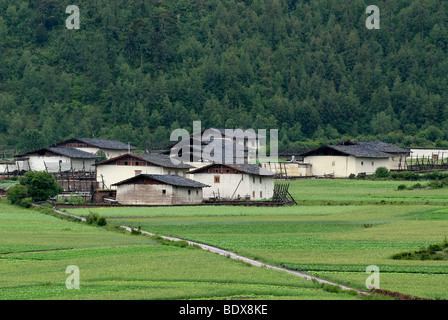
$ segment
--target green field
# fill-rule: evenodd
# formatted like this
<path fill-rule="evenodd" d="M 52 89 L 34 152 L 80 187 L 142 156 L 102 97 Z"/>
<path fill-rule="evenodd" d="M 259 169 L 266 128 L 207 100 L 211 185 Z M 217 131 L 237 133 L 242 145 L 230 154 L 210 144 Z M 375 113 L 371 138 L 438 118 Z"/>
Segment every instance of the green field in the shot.
<path fill-rule="evenodd" d="M 423 298 L 448 299 L 448 261 L 393 260 L 390 256 L 404 251 L 417 250 L 430 244 L 441 242 L 448 237 L 448 222 L 447 189 L 397 191 L 397 187 L 402 181 L 334 180 L 299 180 L 290 182 L 290 189 L 299 204 L 285 207 L 227 207 L 223 206 L 98 208 L 66 210 L 71 213 L 87 217 L 91 211 L 105 217 L 110 225 L 138 226 L 150 232 L 211 244 L 260 261 L 301 271 L 360 289 L 365 289 L 366 266 L 377 265 L 380 271 L 380 288 Z M 332 293 L 323 290 L 313 283 L 281 272 L 252 266 L 198 249 L 161 244 L 155 238 L 140 236 L 65 220 L 34 210 L 27 210 L 8 205 L 4 200 L 0 206 L 0 299 L 256 299 L 360 299 L 348 293 Z M 81 290 L 67 290 L 65 286 L 65 268 L 70 265 L 78 265 L 81 275 Z"/>
<path fill-rule="evenodd" d="M 441 205 L 448 204 L 447 190 L 442 189 L 424 190 L 397 190 L 398 186 L 403 184 L 407 186 L 413 186 L 417 181 L 383 181 L 340 179 L 311 179 L 307 180 L 293 181 L 290 186 L 290 192 L 299 204 L 316 204 L 323 203 L 342 204 L 346 205 L 351 204 L 363 204 L 367 203 L 374 204 L 437 204 Z M 428 183 L 428 181 L 418 181 L 423 185 Z"/>
<path fill-rule="evenodd" d="M 4 201 L 0 201 L 0 283 L 0 299 L 8 300 L 23 299 L 230 299 L 359 299 L 360 297 L 345 293 L 331 293 L 322 289 L 312 282 L 278 271 L 250 266 L 244 263 L 195 248 L 170 245 L 162 245 L 150 237 L 126 233 L 88 225 L 84 223 L 67 221 L 36 210 L 29 210 L 9 205 Z M 80 269 L 80 290 L 67 290 L 65 283 L 68 276 L 65 272 L 66 268 L 74 264 Z"/>
<path fill-rule="evenodd" d="M 8 186 L 17 184 L 18 182 L 17 180 L 13 181 L 14 180 L 0 180 L 0 187 L 8 187 Z"/>
<path fill-rule="evenodd" d="M 86 215 L 92 210 L 103 216 L 110 217 L 109 221 L 116 224 L 138 226 L 145 230 L 159 234 L 174 236 L 209 244 L 266 262 L 302 271 L 328 279 L 364 289 L 367 276 L 365 272 L 367 265 L 379 266 L 381 278 L 381 288 L 415 296 L 434 299 L 448 299 L 448 261 L 407 261 L 390 259 L 393 254 L 418 249 L 433 243 L 441 242 L 448 237 L 448 193 L 446 189 L 430 190 L 409 190 L 397 191 L 397 186 L 404 182 L 349 180 L 299 180 L 291 182 L 290 190 L 300 205 L 280 208 L 252 207 L 190 207 L 118 208 L 78 209 L 69 211 L 77 214 Z"/>

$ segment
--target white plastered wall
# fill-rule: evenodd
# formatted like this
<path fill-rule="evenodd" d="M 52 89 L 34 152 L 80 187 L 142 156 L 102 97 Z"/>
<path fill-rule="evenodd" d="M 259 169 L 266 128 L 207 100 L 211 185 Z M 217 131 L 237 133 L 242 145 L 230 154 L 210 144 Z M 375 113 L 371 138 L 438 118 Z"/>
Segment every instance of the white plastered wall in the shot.
<path fill-rule="evenodd" d="M 76 149 L 87 152 L 93 154 L 97 154 L 98 151 L 101 150 L 105 153 L 107 159 L 109 159 L 117 157 L 128 153 L 128 150 L 118 150 L 106 149 L 102 149 L 94 147 L 77 147 Z"/>
<path fill-rule="evenodd" d="M 384 167 L 390 170 L 390 165 L 389 158 L 356 158 L 356 174 L 361 173 L 366 173 L 367 175 L 374 174 L 377 168 L 382 167 Z"/>
<path fill-rule="evenodd" d="M 237 199 L 239 195 L 242 198 L 249 196 L 251 200 L 269 199 L 273 197 L 274 181 L 273 177 L 261 176 L 257 176 L 246 174 L 237 174 L 203 173 L 196 173 L 189 176 L 189 178 L 210 186 L 203 188 L 203 196 L 205 200 L 208 200 L 209 198 L 219 196 L 226 199 Z M 215 182 L 215 176 L 219 178 L 219 183 Z"/>
<path fill-rule="evenodd" d="M 329 175 L 333 174 L 335 178 L 344 178 L 348 177 L 351 173 L 356 174 L 356 158 L 352 156 L 310 156 L 304 158 L 304 162 L 312 164 L 312 176 L 322 176 Z"/>
<path fill-rule="evenodd" d="M 308 156 L 310 157 L 305 157 L 304 162 L 312 164 L 312 174 L 315 176 L 323 176 L 332 174 L 336 178 L 346 178 L 353 174 L 357 175 L 360 173 L 373 174 L 378 167 L 383 167 L 390 168 L 389 158 L 356 158 L 353 156 Z"/>
<path fill-rule="evenodd" d="M 23 161 L 19 161 L 20 170 L 38 171 L 42 171 L 55 172 L 72 170 L 78 171 L 82 170 L 89 171 L 94 171 L 93 163 L 95 163 L 94 159 L 72 159 L 68 157 L 64 156 L 35 156 L 31 155 L 28 159 Z"/>
<path fill-rule="evenodd" d="M 100 188 L 116 189 L 116 187 L 111 185 L 130 178 L 133 177 L 140 171 L 140 174 L 176 174 L 181 176 L 185 176 L 184 173 L 189 169 L 179 169 L 167 168 L 159 166 L 136 166 L 114 165 L 104 164 L 97 166 L 97 182 L 99 182 Z"/>

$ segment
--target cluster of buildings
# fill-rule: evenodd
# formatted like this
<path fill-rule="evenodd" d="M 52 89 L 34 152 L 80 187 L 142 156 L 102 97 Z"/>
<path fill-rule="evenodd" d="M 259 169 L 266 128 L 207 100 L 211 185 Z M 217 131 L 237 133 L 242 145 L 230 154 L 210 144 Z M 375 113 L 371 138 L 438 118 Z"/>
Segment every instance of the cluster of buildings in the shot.
<path fill-rule="evenodd" d="M 275 173 L 250 163 L 247 157 L 247 146 L 239 146 L 234 142 L 234 149 L 239 148 L 246 152 L 234 154 L 242 159 L 234 158 L 227 163 L 224 147 L 222 152 L 217 152 L 211 156 L 201 156 L 206 154 L 199 153 L 201 157 L 192 161 L 174 161 L 169 152 L 161 153 L 137 153 L 135 147 L 121 142 L 103 139 L 85 138 L 72 138 L 47 147 L 16 155 L 15 167 L 25 171 L 45 171 L 55 174 L 65 172 L 94 172 L 98 189 L 114 190 L 116 194 L 116 201 L 121 204 L 138 205 L 162 205 L 197 204 L 210 199 L 221 199 L 234 200 L 238 199 L 257 200 L 270 199 L 273 195 Z M 199 145 L 204 149 L 209 142 L 202 141 Z M 233 141 L 233 137 L 222 137 Z M 178 148 L 178 145 L 174 145 L 169 149 Z"/>
<path fill-rule="evenodd" d="M 256 165 L 251 157 L 252 151 L 258 147 L 257 142 L 241 140 L 237 141 L 235 136 L 226 136 L 223 130 L 216 129 L 222 133 L 221 140 L 231 143 L 230 159 L 228 148 L 216 149 L 213 154 L 200 152 L 198 157 L 183 157 L 183 161 L 173 160 L 173 154 L 179 155 L 183 151 L 196 148 L 200 151 L 210 148 L 210 140 L 202 139 L 200 135 L 190 135 L 190 141 L 184 141 L 171 145 L 167 150 L 156 153 L 139 153 L 135 147 L 128 144 L 112 140 L 89 138 L 73 138 L 39 149 L 17 155 L 11 170 L 35 170 L 53 173 L 70 172 L 92 172 L 98 190 L 113 190 L 116 194 L 115 200 L 120 204 L 141 205 L 160 205 L 197 204 L 209 199 L 222 199 L 233 200 L 240 199 L 255 200 L 272 199 L 274 191 L 274 179 L 281 177 L 291 178 L 304 177 L 323 177 L 346 178 L 353 176 L 374 174 L 378 167 L 384 167 L 390 170 L 407 170 L 407 159 L 413 151 L 382 142 L 366 142 L 346 141 L 333 145 L 327 145 L 307 151 L 286 162 L 266 162 Z"/>
<path fill-rule="evenodd" d="M 407 166 L 406 158 L 410 155 L 410 150 L 397 147 L 388 143 L 380 142 L 363 142 L 345 141 L 335 145 L 327 145 L 302 153 L 300 156 L 312 176 L 331 176 L 337 178 L 346 178 L 352 175 L 369 175 L 375 173 L 376 169 L 383 166 L 389 170 L 406 170 Z"/>

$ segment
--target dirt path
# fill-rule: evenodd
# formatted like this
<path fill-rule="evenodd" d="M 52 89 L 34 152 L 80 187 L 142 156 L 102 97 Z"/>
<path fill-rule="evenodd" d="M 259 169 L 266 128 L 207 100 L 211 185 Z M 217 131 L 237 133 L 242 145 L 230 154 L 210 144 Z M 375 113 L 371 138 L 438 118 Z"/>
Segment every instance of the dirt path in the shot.
<path fill-rule="evenodd" d="M 70 214 L 67 213 L 53 208 L 52 211 L 58 214 L 63 215 L 70 218 L 74 218 L 79 220 L 82 221 L 87 221 L 87 218 Z M 33 204 L 31 205 L 34 207 L 40 208 L 43 209 L 47 209 L 44 207 L 39 205 Z"/>
<path fill-rule="evenodd" d="M 264 267 L 280 271 L 286 272 L 293 275 L 298 276 L 309 281 L 314 280 L 322 284 L 328 284 L 332 285 L 337 286 L 344 290 L 353 290 L 362 295 L 369 295 L 368 292 L 356 289 L 340 284 L 326 280 L 313 276 L 300 272 L 264 263 L 242 256 L 236 254 L 232 252 L 208 245 L 192 241 L 155 234 L 146 231 L 140 230 L 141 233 L 151 236 L 158 236 L 164 239 L 175 241 L 184 241 L 191 245 L 196 245 L 205 250 L 222 255 L 228 257 L 232 259 L 240 260 L 251 265 L 259 267 Z M 132 231 L 132 228 L 125 226 L 120 226 L 130 232 Z M 135 227 L 134 230 L 139 231 Z"/>

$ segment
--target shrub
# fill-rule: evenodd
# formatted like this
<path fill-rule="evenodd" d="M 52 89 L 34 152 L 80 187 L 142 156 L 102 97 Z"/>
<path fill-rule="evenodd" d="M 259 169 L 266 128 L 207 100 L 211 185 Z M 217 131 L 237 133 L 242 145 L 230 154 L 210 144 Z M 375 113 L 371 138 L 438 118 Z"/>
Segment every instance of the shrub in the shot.
<path fill-rule="evenodd" d="M 66 203 L 66 199 L 63 197 L 58 197 L 56 203 L 58 204 L 62 204 Z"/>
<path fill-rule="evenodd" d="M 391 178 L 395 179 L 396 180 L 400 180 L 415 181 L 419 178 L 417 174 L 413 172 L 405 171 L 407 172 L 393 173 L 391 174 Z"/>
<path fill-rule="evenodd" d="M 390 174 L 389 170 L 385 167 L 378 167 L 375 172 L 375 177 L 378 178 L 387 178 L 391 175 Z"/>
<path fill-rule="evenodd" d="M 416 251 L 397 253 L 390 258 L 397 260 L 446 260 L 447 258 L 446 254 L 440 253 L 444 249 L 447 244 L 446 240 L 445 242 L 438 244 L 434 244 L 430 245 L 426 248 L 422 248 Z"/>
<path fill-rule="evenodd" d="M 90 212 L 86 222 L 89 224 L 96 224 L 99 218 L 99 215 L 96 213 Z"/>
<path fill-rule="evenodd" d="M 91 212 L 90 212 L 88 217 L 86 221 L 89 224 L 95 224 L 99 226 L 103 226 L 107 225 L 107 221 L 105 217 L 100 217 L 97 213 Z"/>
<path fill-rule="evenodd" d="M 407 188 L 407 186 L 403 184 L 402 184 L 398 186 L 397 189 L 398 190 L 406 190 Z"/>
<path fill-rule="evenodd" d="M 75 198 L 72 193 L 71 195 L 70 193 L 70 195 L 67 200 L 68 204 L 74 204 L 75 202 Z"/>
<path fill-rule="evenodd" d="M 69 204 L 80 204 L 84 203 L 84 199 L 83 198 L 80 194 L 75 195 L 71 193 L 67 200 Z"/>
<path fill-rule="evenodd" d="M 414 189 L 421 189 L 422 187 L 423 186 L 419 183 L 414 184 L 411 188 Z"/>
<path fill-rule="evenodd" d="M 435 253 L 437 251 L 442 251 L 443 249 L 441 245 L 437 244 L 433 244 L 429 246 L 428 249 L 430 253 Z"/>
<path fill-rule="evenodd" d="M 440 180 L 444 179 L 448 177 L 448 174 L 446 173 L 444 173 L 435 171 L 433 172 L 432 172 L 422 175 L 422 178 L 426 180 Z"/>
<path fill-rule="evenodd" d="M 140 235 L 141 233 L 141 232 L 140 228 L 131 228 L 131 234 L 134 235 Z"/>
<path fill-rule="evenodd" d="M 357 178 L 360 179 L 365 179 L 366 177 L 366 175 L 362 173 L 358 173 Z"/>
<path fill-rule="evenodd" d="M 30 208 L 32 206 L 33 202 L 32 198 L 30 197 L 26 197 L 28 198 L 23 198 L 20 202 L 20 206 L 21 206 L 25 208 Z"/>
<path fill-rule="evenodd" d="M 436 189 L 443 188 L 443 186 L 444 186 L 442 182 L 437 179 L 438 180 L 436 180 L 429 182 L 429 187 L 433 189 Z"/>
<path fill-rule="evenodd" d="M 50 174 L 46 172 L 42 171 L 30 171 L 24 174 L 26 175 L 20 180 L 20 184 L 28 187 L 28 195 L 35 201 L 42 201 L 46 200 L 51 197 L 55 196 L 61 192 L 62 192 L 62 188 L 58 185 L 54 177 Z"/>
<path fill-rule="evenodd" d="M 14 204 L 20 205 L 21 201 L 26 198 L 29 197 L 28 190 L 27 186 L 21 185 L 16 185 L 7 190 L 7 196 L 13 205 Z"/>
<path fill-rule="evenodd" d="M 99 226 L 103 226 L 107 225 L 107 222 L 105 217 L 99 217 L 97 221 L 97 225 Z"/>
<path fill-rule="evenodd" d="M 353 173 L 352 172 L 349 176 L 349 179 L 355 179 L 356 177 L 357 176 Z"/>

